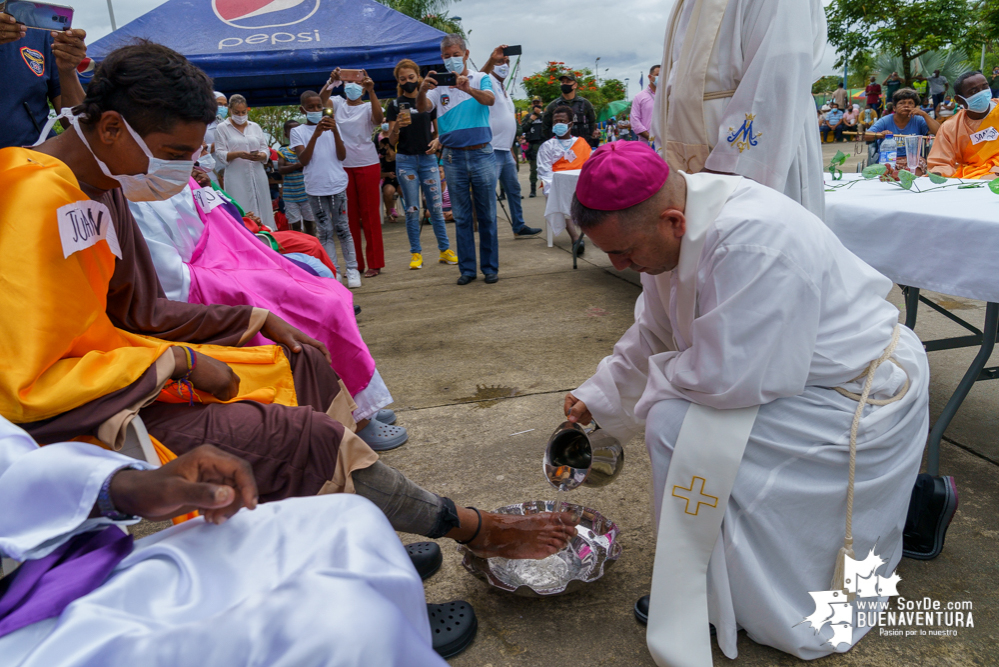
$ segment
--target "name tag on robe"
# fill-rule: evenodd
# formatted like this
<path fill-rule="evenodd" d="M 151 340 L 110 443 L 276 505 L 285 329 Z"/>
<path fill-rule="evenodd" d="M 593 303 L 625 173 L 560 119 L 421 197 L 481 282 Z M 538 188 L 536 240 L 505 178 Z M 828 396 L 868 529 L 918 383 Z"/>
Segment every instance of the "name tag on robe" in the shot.
<path fill-rule="evenodd" d="M 65 259 L 77 252 L 95 245 L 98 241 L 105 240 L 112 253 L 121 260 L 122 255 L 119 243 L 109 209 L 100 202 L 86 200 L 64 205 L 57 210 L 57 219 L 64 256 Z"/>
<path fill-rule="evenodd" d="M 566 161 L 572 163 L 577 159 L 577 156 L 572 149 L 568 149 L 570 150 L 565 151 L 563 156 Z"/>
<path fill-rule="evenodd" d="M 205 214 L 210 213 L 216 207 L 226 201 L 217 192 L 210 188 L 204 188 L 193 191 L 193 196 Z"/>
<path fill-rule="evenodd" d="M 999 131 L 994 127 L 990 127 L 983 130 L 971 134 L 971 141 L 973 146 L 986 141 L 993 141 L 999 138 Z"/>

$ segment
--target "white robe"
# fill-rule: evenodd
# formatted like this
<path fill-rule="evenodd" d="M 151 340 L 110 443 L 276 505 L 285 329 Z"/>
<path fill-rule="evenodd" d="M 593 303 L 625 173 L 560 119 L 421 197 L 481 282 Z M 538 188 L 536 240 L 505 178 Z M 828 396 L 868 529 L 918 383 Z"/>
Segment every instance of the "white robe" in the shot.
<path fill-rule="evenodd" d="M 236 152 L 270 151 L 265 135 L 259 125 L 251 121 L 247 121 L 245 131 L 241 132 L 233 126 L 230 118 L 218 124 L 216 131 L 216 159 L 223 158 L 225 166 L 224 188 L 246 213 L 252 212 L 259 216 L 263 224 L 272 231 L 276 229 L 273 214 L 272 201 L 266 173 L 262 162 L 243 159 L 228 160 L 227 153 Z"/>
<path fill-rule="evenodd" d="M 826 47 L 826 22 L 821 0 L 730 0 L 724 14 L 718 36 L 708 62 L 705 92 L 735 90 L 731 97 L 705 100 L 703 104 L 704 123 L 713 148 L 705 164 L 705 169 L 742 175 L 787 195 L 821 218 L 824 213 L 824 196 L 822 155 L 811 85 L 820 75 L 820 62 Z M 667 86 L 658 88 L 652 132 L 662 144 L 663 91 L 669 94 L 675 73 L 666 71 L 664 58 L 663 75 Z M 735 140 L 728 140 L 744 123 L 747 114 L 754 114 L 753 131 L 760 134 L 756 145 L 740 151 Z M 677 0 L 673 12 L 680 11 L 677 35 L 683 36 L 696 0 Z M 674 60 L 679 59 L 683 38 L 674 42 Z M 671 100 L 671 104 L 683 104 L 683 100 Z"/>
<path fill-rule="evenodd" d="M 40 621 L 0 638 L 0 661 L 6 667 L 176 667 L 184 665 L 298 667 L 302 665 L 358 667 L 373 665 L 447 667 L 433 650 L 422 582 L 386 518 L 370 501 L 352 494 L 335 494 L 263 504 L 253 511 L 243 510 L 222 526 L 208 524 L 199 518 L 142 539 L 99 588 L 69 605 L 59 617 Z M 100 487 L 111 472 L 136 460 L 83 443 L 60 443 L 39 448 L 25 432 L 0 417 L 0 549 L 18 560 L 43 557 L 76 533 L 110 521 L 87 519 Z"/>
<path fill-rule="evenodd" d="M 836 552 L 843 544 L 848 469 L 849 431 L 857 403 L 828 388 L 839 386 L 860 394 L 862 382 L 851 382 L 888 346 L 899 312 L 885 298 L 892 283 L 849 252 L 820 220 L 789 199 L 750 180 L 741 181 L 707 234 L 697 267 L 697 312 L 688 342 L 678 332 L 675 272 L 642 276 L 643 292 L 637 300 L 634 323 L 593 376 L 573 393 L 585 403 L 601 427 L 624 442 L 644 431 L 651 459 L 658 513 L 673 445 L 690 402 L 721 409 L 761 406 L 742 460 L 708 572 L 709 618 L 718 630 L 718 643 L 728 657 L 736 657 L 736 629 L 745 628 L 751 638 L 809 660 L 831 652 L 828 627 L 819 635 L 798 622 L 814 610 L 808 592 L 829 589 Z M 904 398 L 883 407 L 866 407 L 859 431 L 853 532 L 856 553 L 865 555 L 877 540 L 879 554 L 894 568 L 901 557 L 901 534 L 928 427 L 928 367 L 921 344 L 910 330 L 903 328 L 895 356 L 904 369 L 886 362 L 876 372 L 871 398 L 893 397 L 909 376 L 911 385 Z"/>

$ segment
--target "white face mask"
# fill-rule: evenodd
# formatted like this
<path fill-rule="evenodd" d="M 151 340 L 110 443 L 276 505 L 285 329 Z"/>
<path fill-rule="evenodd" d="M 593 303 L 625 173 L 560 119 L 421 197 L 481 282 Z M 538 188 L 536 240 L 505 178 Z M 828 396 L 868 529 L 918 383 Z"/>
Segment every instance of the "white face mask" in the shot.
<path fill-rule="evenodd" d="M 246 123 L 248 119 L 248 115 L 244 114 L 245 115 L 236 115 L 234 114 L 230 116 L 231 121 L 239 125 L 242 125 Z"/>
<path fill-rule="evenodd" d="M 215 171 L 216 163 L 212 155 L 208 154 L 202 156 L 197 160 L 197 164 L 201 167 L 207 171 Z"/>
<path fill-rule="evenodd" d="M 509 74 L 510 68 L 509 64 L 501 64 L 494 67 L 494 73 L 499 77 L 505 79 Z"/>
<path fill-rule="evenodd" d="M 44 140 L 52 124 L 62 118 L 67 118 L 83 143 L 91 153 L 103 174 L 119 183 L 125 197 L 131 201 L 161 201 L 169 199 L 182 191 L 190 179 L 196 156 L 200 153 L 200 149 L 193 154 L 191 160 L 165 160 L 154 157 L 142 138 L 133 129 L 122 116 L 122 120 L 127 130 L 148 158 L 148 165 L 145 173 L 133 175 L 122 174 L 118 175 L 112 173 L 106 164 L 97 157 L 90 146 L 79 124 L 79 118 L 73 115 L 70 109 L 66 109 L 47 124 L 38 143 Z"/>

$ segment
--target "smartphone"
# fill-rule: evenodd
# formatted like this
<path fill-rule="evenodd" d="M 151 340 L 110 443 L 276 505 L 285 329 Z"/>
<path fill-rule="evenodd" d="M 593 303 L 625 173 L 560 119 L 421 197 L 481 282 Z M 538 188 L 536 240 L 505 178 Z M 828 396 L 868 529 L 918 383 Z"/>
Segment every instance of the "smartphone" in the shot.
<path fill-rule="evenodd" d="M 340 69 L 340 79 L 345 82 L 355 82 L 359 83 L 363 81 L 365 77 L 363 70 L 357 69 Z"/>
<path fill-rule="evenodd" d="M 14 17 L 17 22 L 23 24 L 28 28 L 32 28 L 53 31 L 63 31 L 71 28 L 74 11 L 72 7 L 39 2 L 32 2 L 17 0 L 8 0 L 0 10 Z"/>
<path fill-rule="evenodd" d="M 335 113 L 334 109 L 329 107 L 325 107 L 322 111 L 322 116 L 325 117 L 335 118 Z"/>
<path fill-rule="evenodd" d="M 503 49 L 503 56 L 517 56 L 522 55 L 522 45 L 512 45 L 514 46 L 509 46 Z"/>
<path fill-rule="evenodd" d="M 433 74 L 430 78 L 437 82 L 437 86 L 455 86 L 456 84 L 457 75 L 450 72 L 438 72 Z"/>

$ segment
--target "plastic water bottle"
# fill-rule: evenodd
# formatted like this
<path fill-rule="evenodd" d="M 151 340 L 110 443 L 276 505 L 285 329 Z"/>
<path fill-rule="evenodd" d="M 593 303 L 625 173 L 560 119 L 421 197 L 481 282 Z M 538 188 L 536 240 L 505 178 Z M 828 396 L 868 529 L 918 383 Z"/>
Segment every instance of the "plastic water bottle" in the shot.
<path fill-rule="evenodd" d="M 886 166 L 896 167 L 898 154 L 896 141 L 892 133 L 886 133 L 886 134 L 880 145 L 879 163 Z"/>

